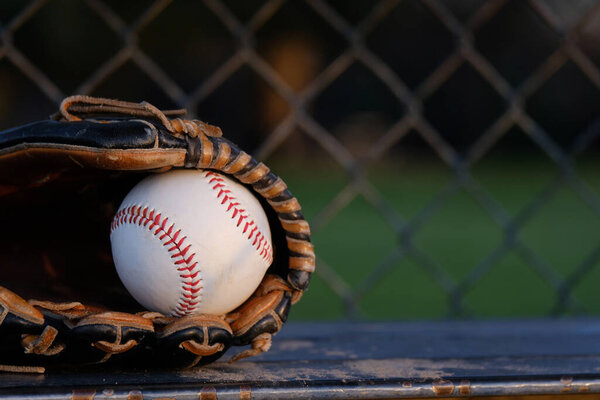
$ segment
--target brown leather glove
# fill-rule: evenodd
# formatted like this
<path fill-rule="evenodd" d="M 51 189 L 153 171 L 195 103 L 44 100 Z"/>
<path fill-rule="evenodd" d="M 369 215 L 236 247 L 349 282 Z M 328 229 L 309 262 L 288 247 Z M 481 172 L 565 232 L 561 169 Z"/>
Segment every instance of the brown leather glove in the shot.
<path fill-rule="evenodd" d="M 298 301 L 308 285 L 315 261 L 308 223 L 304 220 L 298 202 L 287 189 L 286 184 L 265 166 L 221 136 L 220 129 L 197 120 L 168 119 L 186 111 L 161 111 L 147 103 L 139 104 L 75 95 L 64 100 L 58 114 L 52 119 L 0 132 L 0 270 L 0 352 L 0 370 L 34 372 L 49 366 L 68 366 L 109 361 L 123 365 L 191 367 L 217 360 L 231 346 L 252 346 L 232 359 L 254 355 L 269 349 L 272 335 L 278 332 L 287 318 L 291 305 Z M 226 315 L 191 315 L 179 318 L 141 310 L 118 280 L 110 254 L 109 232 L 111 219 L 121 200 L 134 184 L 148 174 L 162 172 L 172 168 L 212 169 L 230 175 L 253 191 L 262 203 L 269 219 L 274 249 L 274 260 L 258 289 L 242 306 Z"/>

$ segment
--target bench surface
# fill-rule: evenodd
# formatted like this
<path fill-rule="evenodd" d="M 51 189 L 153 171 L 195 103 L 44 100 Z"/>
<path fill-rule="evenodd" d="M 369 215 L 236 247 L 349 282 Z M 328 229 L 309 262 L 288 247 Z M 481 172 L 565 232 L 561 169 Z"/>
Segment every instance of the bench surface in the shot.
<path fill-rule="evenodd" d="M 448 396 L 600 393 L 600 319 L 559 319 L 548 320 L 388 323 L 288 323 L 274 339 L 272 349 L 267 353 L 232 364 L 226 363 L 236 349 L 230 350 L 221 361 L 205 367 L 181 371 L 116 371 L 104 368 L 74 372 L 52 372 L 41 375 L 0 373 L 0 398 L 39 397 L 67 398 L 126 399 L 167 397 L 180 399 L 299 398 L 410 398 Z"/>

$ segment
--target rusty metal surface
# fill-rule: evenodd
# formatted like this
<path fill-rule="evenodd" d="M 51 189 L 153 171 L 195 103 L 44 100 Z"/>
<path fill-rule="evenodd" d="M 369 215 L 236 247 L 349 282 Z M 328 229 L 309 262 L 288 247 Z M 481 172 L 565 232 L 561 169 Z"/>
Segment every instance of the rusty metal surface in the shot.
<path fill-rule="evenodd" d="M 19 398 L 45 398 L 68 399 L 73 397 L 102 399 L 151 398 L 164 397 L 182 399 L 215 398 L 223 399 L 256 398 L 420 398 L 448 396 L 600 393 L 600 319 L 562 319 L 552 320 L 444 322 L 412 323 L 319 323 L 291 324 L 280 334 L 271 351 L 249 361 L 229 364 L 225 360 L 206 367 L 183 371 L 118 371 L 108 368 L 53 372 L 41 375 L 0 374 L 0 399 Z"/>

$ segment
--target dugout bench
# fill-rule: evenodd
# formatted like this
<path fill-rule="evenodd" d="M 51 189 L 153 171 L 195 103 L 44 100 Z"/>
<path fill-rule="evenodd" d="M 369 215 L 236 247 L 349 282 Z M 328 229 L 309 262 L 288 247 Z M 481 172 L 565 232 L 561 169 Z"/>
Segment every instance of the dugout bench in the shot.
<path fill-rule="evenodd" d="M 75 371 L 51 372 L 44 374 L 0 373 L 0 399 L 26 398 L 79 399 L 277 399 L 317 398 L 338 399 L 395 398 L 429 398 L 487 396 L 516 396 L 535 395 L 535 399 L 575 399 L 600 398 L 600 319 L 418 322 L 410 323 L 288 323 L 274 339 L 272 349 L 267 353 L 232 364 L 226 362 L 238 349 L 231 349 L 220 361 L 208 366 L 182 371 L 169 370 L 119 371 L 103 366 Z"/>

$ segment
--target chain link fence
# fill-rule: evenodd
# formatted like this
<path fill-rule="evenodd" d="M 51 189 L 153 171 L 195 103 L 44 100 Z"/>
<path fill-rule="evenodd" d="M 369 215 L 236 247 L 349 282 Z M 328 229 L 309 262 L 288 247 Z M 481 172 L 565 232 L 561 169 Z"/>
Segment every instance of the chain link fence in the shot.
<path fill-rule="evenodd" d="M 64 96 L 77 93 L 150 102 L 162 108 L 187 108 L 192 116 L 222 126 L 226 135 L 262 159 L 269 160 L 291 174 L 290 188 L 309 206 L 319 260 L 313 289 L 299 305 L 301 317 L 320 316 L 314 310 L 335 307 L 322 317 L 397 317 L 396 309 L 415 309 L 418 302 L 434 302 L 433 313 L 417 311 L 406 316 L 481 316 L 495 313 L 477 310 L 480 300 L 497 293 L 522 303 L 539 295 L 534 289 L 518 289 L 521 276 L 533 280 L 548 293 L 532 314 L 590 313 L 600 311 L 600 296 L 578 297 L 575 289 L 588 280 L 592 288 L 600 256 L 600 204 L 593 154 L 600 127 L 600 1 L 412 1 L 386 0 L 377 2 L 308 0 L 229 2 L 224 0 L 119 2 L 115 0 L 35 0 L 30 2 L 6 1 L 0 5 L 0 129 L 44 118 L 54 111 Z M 478 232 L 458 239 L 463 245 L 440 255 L 475 251 L 474 262 L 461 265 L 462 273 L 455 273 L 445 259 L 416 239 L 456 197 L 465 195 L 495 233 L 490 247 L 477 242 Z M 557 232 L 559 245 L 547 254 L 522 232 L 552 204 L 559 210 L 564 189 L 574 196 L 573 210 L 586 209 L 587 229 L 550 224 L 539 229 Z M 410 161 L 420 170 L 428 169 L 428 159 L 449 173 L 442 178 L 415 173 L 416 183 L 441 180 L 430 195 L 423 195 L 413 213 L 402 210 L 403 195 L 387 190 L 410 173 Z M 544 158 L 544 179 L 520 182 L 534 194 L 517 200 L 507 207 L 503 191 L 528 174 L 511 156 L 529 145 L 524 158 Z M 503 149 L 503 163 L 497 168 L 500 179 L 493 190 L 476 174 L 480 164 L 496 149 Z M 461 231 L 462 216 L 450 211 L 450 220 L 441 220 L 449 236 Z M 517 267 L 498 277 L 494 273 L 508 256 L 518 258 Z M 420 287 L 404 271 L 406 259 L 420 279 L 429 282 Z M 306 170 L 309 183 L 297 193 L 292 182 Z M 552 259 L 565 256 L 565 268 L 557 268 Z M 356 243 L 339 235 L 340 230 L 360 239 Z M 498 314 L 520 314 L 514 305 Z M 482 282 L 488 279 L 496 282 L 488 293 Z M 468 296 L 480 286 L 485 289 L 474 300 Z M 377 232 L 368 230 L 373 218 L 379 221 Z M 449 238 L 436 235 L 441 247 Z M 372 249 L 359 247 L 363 242 L 373 243 Z M 365 206 L 354 213 L 356 200 Z M 590 160 L 586 167 L 578 165 L 580 159 Z M 366 257 L 346 255 L 365 251 Z M 420 186 L 407 186 L 417 194 Z"/>

